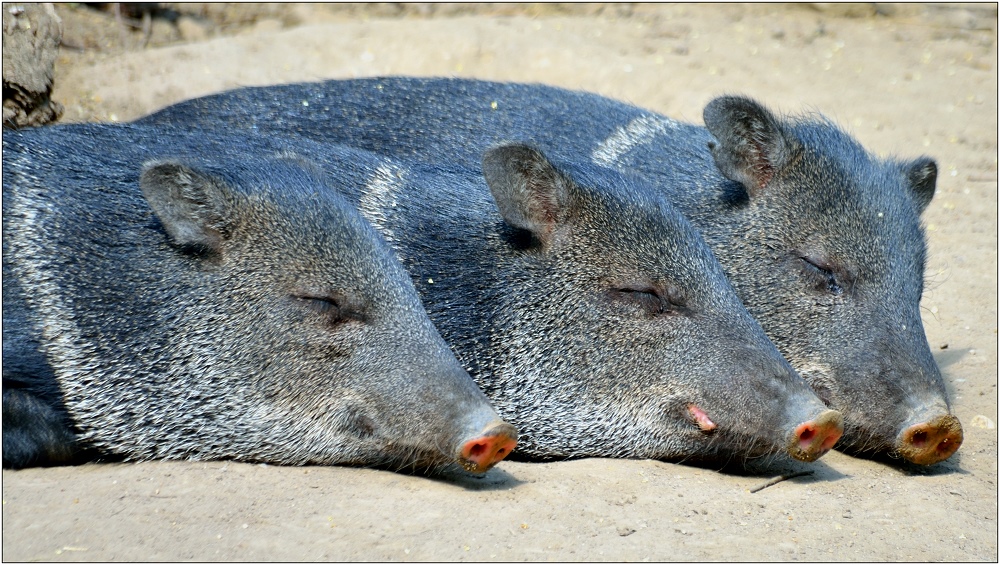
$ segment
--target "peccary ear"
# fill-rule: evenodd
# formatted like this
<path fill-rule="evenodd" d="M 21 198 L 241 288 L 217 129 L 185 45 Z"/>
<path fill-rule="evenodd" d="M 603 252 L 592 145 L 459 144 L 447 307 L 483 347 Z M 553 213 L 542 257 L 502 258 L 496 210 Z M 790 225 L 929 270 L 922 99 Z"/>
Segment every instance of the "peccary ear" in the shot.
<path fill-rule="evenodd" d="M 154 161 L 145 164 L 140 177 L 140 187 L 146 199 L 158 217 L 171 240 L 180 247 L 193 248 L 203 252 L 218 253 L 222 251 L 221 244 L 228 237 L 233 205 L 232 193 L 224 181 L 176 161 Z"/>
<path fill-rule="evenodd" d="M 703 116 L 707 129 L 719 141 L 708 143 L 716 164 L 722 174 L 731 180 L 741 183 L 752 198 L 760 194 L 775 174 L 788 164 L 799 149 L 798 141 L 784 133 L 777 119 L 765 108 L 754 101 L 744 97 L 720 97 L 713 100 L 706 106 Z"/>
<path fill-rule="evenodd" d="M 932 159 L 924 157 L 916 160 L 908 165 L 905 170 L 909 181 L 913 199 L 917 206 L 920 214 L 926 209 L 934 195 L 936 187 L 937 167 L 935 161 Z"/>
<path fill-rule="evenodd" d="M 528 231 L 544 245 L 549 243 L 556 227 L 566 219 L 569 205 L 569 192 L 572 182 L 555 169 L 541 152 L 527 145 L 515 143 L 494 147 L 486 151 L 483 158 L 483 173 L 502 217 L 509 225 Z"/>

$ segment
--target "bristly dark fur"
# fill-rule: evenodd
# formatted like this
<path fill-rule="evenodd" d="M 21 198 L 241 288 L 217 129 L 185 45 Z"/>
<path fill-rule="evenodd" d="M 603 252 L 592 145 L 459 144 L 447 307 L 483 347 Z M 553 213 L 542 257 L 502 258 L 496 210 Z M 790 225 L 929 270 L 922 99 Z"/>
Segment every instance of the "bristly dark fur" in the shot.
<path fill-rule="evenodd" d="M 484 149 L 498 142 L 514 139 L 530 141 L 553 159 L 578 163 L 592 163 L 638 178 L 658 190 L 694 224 L 716 254 L 739 297 L 787 359 L 831 406 L 843 412 L 848 427 L 842 443 L 876 451 L 892 449 L 903 427 L 950 412 L 942 379 L 927 344 L 919 314 L 926 250 L 919 215 L 933 196 L 936 170 L 932 159 L 884 160 L 869 154 L 857 141 L 822 116 L 784 117 L 745 97 L 729 96 L 714 100 L 705 111 L 708 128 L 685 123 L 600 96 L 539 85 L 509 84 L 470 80 L 389 77 L 241 89 L 175 105 L 140 121 L 162 125 L 252 129 L 270 135 L 348 144 L 399 158 L 477 167 Z M 810 261 L 826 265 L 820 271 Z"/>

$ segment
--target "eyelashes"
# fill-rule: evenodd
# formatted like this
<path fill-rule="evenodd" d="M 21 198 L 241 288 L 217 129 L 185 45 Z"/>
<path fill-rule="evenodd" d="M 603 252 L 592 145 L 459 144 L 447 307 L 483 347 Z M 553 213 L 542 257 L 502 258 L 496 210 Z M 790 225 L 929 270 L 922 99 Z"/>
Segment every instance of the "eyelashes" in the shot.
<path fill-rule="evenodd" d="M 356 308 L 351 305 L 350 301 L 343 297 L 306 295 L 298 295 L 293 297 L 305 308 L 316 315 L 326 318 L 326 322 L 332 326 L 350 322 L 365 322 L 365 316 Z"/>
<path fill-rule="evenodd" d="M 808 257 L 804 256 L 800 258 L 805 272 L 814 282 L 817 289 L 838 296 L 842 294 L 844 289 L 843 281 L 839 280 L 836 274 L 832 268 L 824 262 Z"/>
<path fill-rule="evenodd" d="M 642 310 L 648 316 L 676 315 L 685 313 L 686 309 L 681 299 L 675 293 L 671 294 L 660 292 L 651 287 L 631 288 L 614 288 L 610 292 L 612 300 L 633 304 Z"/>

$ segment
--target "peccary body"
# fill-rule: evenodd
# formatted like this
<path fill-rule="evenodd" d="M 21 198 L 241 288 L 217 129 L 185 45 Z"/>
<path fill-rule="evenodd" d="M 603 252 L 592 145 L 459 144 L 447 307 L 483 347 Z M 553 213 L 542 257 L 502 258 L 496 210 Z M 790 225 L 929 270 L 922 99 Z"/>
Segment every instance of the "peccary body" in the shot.
<path fill-rule="evenodd" d="M 379 78 L 243 89 L 178 104 L 139 121 L 181 127 L 193 124 L 344 143 L 400 158 L 473 165 L 484 148 L 506 139 L 526 139 L 558 159 L 595 164 L 642 178 L 663 193 L 696 226 L 717 255 L 740 298 L 780 350 L 829 406 L 845 413 L 845 433 L 839 447 L 853 453 L 898 455 L 924 465 L 948 458 L 962 442 L 961 426 L 950 412 L 941 376 L 927 345 L 919 313 L 926 250 L 919 215 L 933 196 L 936 174 L 934 161 L 924 158 L 909 162 L 876 159 L 845 133 L 821 117 L 782 119 L 751 100 L 737 97 L 718 98 L 705 109 L 706 128 L 682 123 L 632 106 L 590 94 L 540 86 L 443 79 Z"/>
<path fill-rule="evenodd" d="M 116 126 L 82 125 L 4 133 L 3 142 L 3 462 L 5 467 L 60 464 L 95 456 L 141 460 L 162 458 L 231 459 L 289 464 L 353 464 L 432 469 L 455 462 L 472 471 L 484 471 L 514 446 L 516 430 L 501 420 L 430 323 L 408 276 L 388 246 L 360 215 L 299 160 L 270 153 L 241 153 L 240 137 L 191 144 L 187 136 Z"/>
<path fill-rule="evenodd" d="M 592 176 L 599 168 L 555 165 L 531 148 L 513 144 L 487 150 L 482 167 L 468 168 L 405 162 L 347 147 L 298 140 L 294 152 L 323 169 L 327 179 L 367 217 L 393 247 L 410 274 L 435 326 L 504 417 L 520 429 L 518 453 L 534 459 L 598 456 L 717 460 L 741 459 L 781 452 L 809 461 L 825 453 L 841 434 L 840 414 L 827 409 L 782 358 L 738 300 L 709 249 L 685 219 L 659 195 L 625 175 L 603 176 L 599 188 Z"/>

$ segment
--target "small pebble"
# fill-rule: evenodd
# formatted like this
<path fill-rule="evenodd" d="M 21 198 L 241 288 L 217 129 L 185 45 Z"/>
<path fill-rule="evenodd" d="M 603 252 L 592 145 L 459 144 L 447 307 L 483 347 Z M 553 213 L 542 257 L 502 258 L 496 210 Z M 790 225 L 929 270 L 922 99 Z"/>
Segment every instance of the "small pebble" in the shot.
<path fill-rule="evenodd" d="M 970 421 L 970 426 L 979 428 L 990 429 L 995 429 L 995 424 L 991 419 L 984 415 L 977 415 Z"/>

